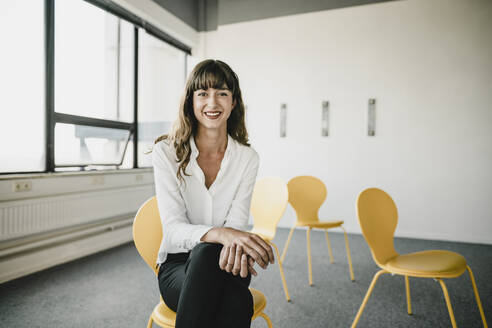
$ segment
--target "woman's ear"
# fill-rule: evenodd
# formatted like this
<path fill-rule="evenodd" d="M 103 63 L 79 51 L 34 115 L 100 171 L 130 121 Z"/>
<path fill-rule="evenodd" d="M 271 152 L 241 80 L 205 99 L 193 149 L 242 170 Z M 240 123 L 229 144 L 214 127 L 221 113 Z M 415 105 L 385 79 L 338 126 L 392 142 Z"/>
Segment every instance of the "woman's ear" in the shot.
<path fill-rule="evenodd" d="M 234 109 L 237 103 L 237 102 L 234 98 L 232 105 L 232 111 Z"/>

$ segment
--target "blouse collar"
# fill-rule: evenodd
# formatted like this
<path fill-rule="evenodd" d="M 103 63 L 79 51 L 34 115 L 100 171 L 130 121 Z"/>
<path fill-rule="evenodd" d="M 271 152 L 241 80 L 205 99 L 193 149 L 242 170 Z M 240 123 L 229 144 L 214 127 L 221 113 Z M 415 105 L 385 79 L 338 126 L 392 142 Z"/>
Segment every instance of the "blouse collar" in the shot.
<path fill-rule="evenodd" d="M 225 153 L 224 154 L 224 158 L 229 157 L 235 146 L 235 141 L 228 133 L 228 139 Z M 197 158 L 199 154 L 199 151 L 196 145 L 195 140 L 193 134 L 190 139 L 191 152 L 192 158 Z"/>

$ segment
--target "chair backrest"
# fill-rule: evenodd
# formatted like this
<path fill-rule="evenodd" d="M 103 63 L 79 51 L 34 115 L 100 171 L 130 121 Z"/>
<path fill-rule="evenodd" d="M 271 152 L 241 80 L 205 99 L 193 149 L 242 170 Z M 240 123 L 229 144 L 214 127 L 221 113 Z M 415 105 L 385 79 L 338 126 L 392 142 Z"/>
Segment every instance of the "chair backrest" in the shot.
<path fill-rule="evenodd" d="M 288 183 L 289 202 L 297 213 L 297 222 L 306 222 L 306 223 L 319 221 L 318 213 L 319 209 L 326 198 L 327 192 L 325 185 L 320 179 L 312 176 L 299 176 L 291 179 Z"/>
<path fill-rule="evenodd" d="M 372 255 L 376 263 L 380 266 L 384 265 L 390 259 L 398 255 L 394 248 L 394 233 L 397 225 L 398 215 L 396 205 L 390 196 L 382 190 L 377 188 L 369 188 L 360 193 L 357 200 L 357 213 L 359 222 L 363 235 L 371 250 Z"/>
<path fill-rule="evenodd" d="M 271 241 L 274 237 L 276 232 L 277 225 L 283 214 L 286 208 L 288 200 L 288 191 L 286 183 L 282 179 L 273 177 L 264 178 L 256 182 L 252 195 L 251 206 L 251 211 L 254 223 L 253 232 L 258 233 L 266 237 Z"/>
<path fill-rule="evenodd" d="M 154 271 L 157 274 L 156 262 L 160 245 L 162 238 L 162 227 L 159 213 L 155 196 L 148 200 L 141 206 L 136 215 L 133 224 L 133 237 L 135 245 L 140 255 L 144 260 Z"/>

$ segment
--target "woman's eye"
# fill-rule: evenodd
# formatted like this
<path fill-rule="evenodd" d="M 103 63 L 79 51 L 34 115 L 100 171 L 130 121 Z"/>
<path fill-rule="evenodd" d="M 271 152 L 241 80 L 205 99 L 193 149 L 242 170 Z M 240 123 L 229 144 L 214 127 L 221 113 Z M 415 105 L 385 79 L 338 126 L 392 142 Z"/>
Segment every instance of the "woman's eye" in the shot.
<path fill-rule="evenodd" d="M 227 96 L 229 95 L 225 92 L 219 94 L 222 96 Z"/>
<path fill-rule="evenodd" d="M 206 93 L 205 92 L 202 92 L 198 93 L 198 96 L 206 96 Z"/>

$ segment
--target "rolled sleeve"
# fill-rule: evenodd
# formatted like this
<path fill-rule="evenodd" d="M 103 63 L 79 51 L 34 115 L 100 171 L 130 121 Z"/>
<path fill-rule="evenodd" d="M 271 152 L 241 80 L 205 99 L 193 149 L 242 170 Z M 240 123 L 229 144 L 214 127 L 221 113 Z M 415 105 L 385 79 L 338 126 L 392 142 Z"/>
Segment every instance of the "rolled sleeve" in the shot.
<path fill-rule="evenodd" d="M 161 248 L 163 251 L 172 253 L 186 250 L 190 250 L 199 243 L 202 236 L 212 228 L 211 226 L 190 223 L 186 211 L 186 207 L 178 185 L 178 181 L 170 162 L 175 159 L 163 150 L 164 145 L 156 144 L 153 150 L 152 158 L 154 169 L 154 175 L 156 195 L 161 221 L 163 233 L 163 240 Z"/>

